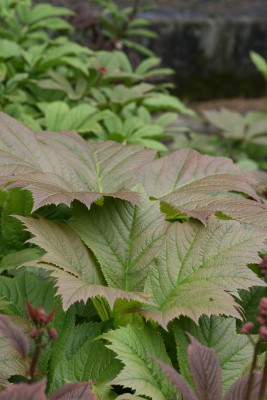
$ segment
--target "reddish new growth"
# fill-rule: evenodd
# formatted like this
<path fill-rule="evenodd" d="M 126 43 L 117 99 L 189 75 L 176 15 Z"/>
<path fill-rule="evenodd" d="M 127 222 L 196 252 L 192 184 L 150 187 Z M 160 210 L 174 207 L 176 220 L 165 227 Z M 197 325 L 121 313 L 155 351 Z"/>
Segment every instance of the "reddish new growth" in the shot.
<path fill-rule="evenodd" d="M 35 344 L 35 350 L 30 367 L 28 373 L 29 382 L 32 383 L 34 380 L 35 372 L 37 364 L 41 351 L 53 340 L 57 339 L 57 331 L 49 325 L 53 319 L 56 309 L 53 309 L 50 313 L 46 313 L 43 307 L 39 306 L 35 308 L 28 303 L 26 305 L 27 314 L 34 325 L 33 329 L 29 332 L 29 336 L 34 340 Z M 48 339 L 44 337 L 47 332 L 48 336 Z"/>
<path fill-rule="evenodd" d="M 267 255 L 265 255 L 259 265 L 259 268 L 262 275 L 267 275 Z"/>

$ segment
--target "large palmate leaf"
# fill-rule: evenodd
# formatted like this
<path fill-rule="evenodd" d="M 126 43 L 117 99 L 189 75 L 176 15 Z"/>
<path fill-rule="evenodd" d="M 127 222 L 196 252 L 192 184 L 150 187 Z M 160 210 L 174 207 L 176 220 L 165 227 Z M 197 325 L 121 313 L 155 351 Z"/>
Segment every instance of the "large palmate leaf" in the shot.
<path fill-rule="evenodd" d="M 188 338 L 185 332 L 187 332 L 194 336 L 198 341 L 204 345 L 214 349 L 219 361 L 222 374 L 222 383 L 224 392 L 230 388 L 234 382 L 238 380 L 244 372 L 245 368 L 251 362 L 254 349 L 246 335 L 236 334 L 236 320 L 232 318 L 226 318 L 215 316 L 208 317 L 204 316 L 199 319 L 199 324 L 197 325 L 191 320 L 187 318 L 183 318 L 175 322 L 173 326 L 175 338 L 177 346 L 178 360 L 181 372 L 183 376 L 190 380 L 190 375 L 187 354 L 187 346 L 189 342 Z"/>
<path fill-rule="evenodd" d="M 169 365 L 171 364 L 162 339 L 155 329 L 148 326 L 142 328 L 128 325 L 127 327 L 123 327 L 114 331 L 111 331 L 101 336 L 112 344 L 106 345 L 117 354 L 117 358 L 125 365 L 123 369 L 119 374 L 111 383 L 134 389 L 136 395 L 143 395 L 153 399 L 162 400 L 168 400 L 174 397 L 174 391 L 164 374 L 156 363 L 155 358 L 160 359 Z"/>
<path fill-rule="evenodd" d="M 93 143 L 88 143 L 74 132 L 56 133 L 43 132 L 36 134 L 11 117 L 1 113 L 0 118 L 0 184 L 4 187 L 10 187 L 15 186 L 27 188 L 32 192 L 34 204 L 33 210 L 47 204 L 57 204 L 64 203 L 69 205 L 75 198 L 89 207 L 95 201 L 105 195 L 119 198 L 135 202 L 139 201 L 137 194 L 131 191 L 127 182 L 134 173 L 135 168 L 154 158 L 155 152 L 137 147 L 127 147 L 113 142 Z"/>
<path fill-rule="evenodd" d="M 24 383 L 16 385 L 13 385 L 7 389 L 7 390 L 0 394 L 0 400 L 34 400 L 48 400 L 47 396 L 45 394 L 45 390 L 46 384 L 45 380 L 43 380 L 38 383 L 33 385 L 26 384 Z"/>
<path fill-rule="evenodd" d="M 144 291 L 151 294 L 156 305 L 145 307 L 142 312 L 145 317 L 158 321 L 165 328 L 169 321 L 184 314 L 197 322 L 201 315 L 222 314 L 239 317 L 238 306 L 229 292 L 235 293 L 239 289 L 247 289 L 253 285 L 260 286 L 266 285 L 245 265 L 252 263 L 257 263 L 260 259 L 257 253 L 263 246 L 265 238 L 263 234 L 252 230 L 242 228 L 238 222 L 232 221 L 220 221 L 212 217 L 208 220 L 207 227 L 196 221 L 191 221 L 183 223 L 175 222 L 169 227 L 160 252 L 149 272 Z"/>
<path fill-rule="evenodd" d="M 48 378 L 50 392 L 59 387 L 66 381 L 71 382 L 92 380 L 96 385 L 100 383 L 107 383 L 113 379 L 119 372 L 121 368 L 120 362 L 116 360 L 113 352 L 105 347 L 99 336 L 107 330 L 108 325 L 103 323 L 86 323 L 75 326 L 75 314 L 71 308 L 67 313 L 65 321 L 57 340 L 53 345 L 50 361 Z"/>
<path fill-rule="evenodd" d="M 164 215 L 160 212 L 158 204 L 150 201 L 144 196 L 140 196 L 140 205 L 136 206 L 127 202 L 111 199 L 107 199 L 103 207 L 95 206 L 89 211 L 84 208 L 76 208 L 75 213 L 75 220 L 69 222 L 85 243 L 93 252 L 99 261 L 101 268 L 109 286 L 115 287 L 129 291 L 143 291 L 146 277 L 152 262 L 157 254 L 168 224 L 164 222 Z"/>
<path fill-rule="evenodd" d="M 34 236 L 30 241 L 45 250 L 47 252 L 38 260 L 32 264 L 50 270 L 52 275 L 57 279 L 57 293 L 62 297 L 63 307 L 66 310 L 71 304 L 81 300 L 86 301 L 91 297 L 101 296 L 106 298 L 112 307 L 116 299 L 122 298 L 144 302 L 150 297 L 142 293 L 134 292 L 130 292 L 105 286 L 105 283 L 98 266 L 95 261 L 92 255 L 77 234 L 69 227 L 63 223 L 38 219 L 19 217 L 20 220 L 25 224 L 27 228 Z"/>
<path fill-rule="evenodd" d="M 253 224 L 267 228 L 267 207 L 259 202 L 259 199 L 251 185 L 255 184 L 255 180 L 250 176 L 245 174 L 229 159 L 222 157 L 218 157 L 204 156 L 193 150 L 179 150 L 167 156 L 147 163 L 138 169 L 139 174 L 134 177 L 134 183 L 142 183 L 147 193 L 154 198 L 160 200 L 162 207 L 162 211 L 166 212 L 170 217 L 174 217 L 180 214 L 184 214 L 196 218 L 205 223 L 210 215 L 214 213 L 219 212 L 227 216 L 245 223 Z M 240 192 L 250 197 L 255 201 L 235 196 L 230 192 Z"/>

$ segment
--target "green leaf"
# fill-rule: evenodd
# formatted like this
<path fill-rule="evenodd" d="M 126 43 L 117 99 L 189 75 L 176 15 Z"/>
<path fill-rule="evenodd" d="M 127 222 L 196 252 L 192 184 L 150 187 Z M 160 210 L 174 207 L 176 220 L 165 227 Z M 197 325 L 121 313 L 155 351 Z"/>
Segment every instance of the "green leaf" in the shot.
<path fill-rule="evenodd" d="M 99 337 L 106 329 L 105 324 L 101 323 L 86 323 L 81 325 L 75 326 L 75 315 L 68 317 L 60 334 L 52 349 L 52 353 L 50 361 L 49 378 L 50 383 L 49 387 L 51 392 L 66 382 L 87 381 L 92 380 L 96 385 L 99 383 L 108 383 L 117 375 L 121 368 L 120 362 L 116 360 L 113 352 L 105 347 Z"/>
<path fill-rule="evenodd" d="M 252 61 L 260 73 L 262 73 L 263 76 L 266 81 L 267 78 L 267 63 L 264 57 L 263 57 L 259 54 L 253 51 L 250 52 L 250 57 Z"/>
<path fill-rule="evenodd" d="M 167 400 L 174 397 L 175 392 L 170 383 L 161 369 L 154 359 L 154 357 L 163 361 L 167 364 L 171 365 L 170 360 L 166 352 L 162 338 L 157 331 L 149 326 L 144 327 L 143 329 L 128 325 L 127 327 L 123 327 L 114 331 L 110 331 L 101 337 L 111 343 L 106 346 L 117 354 L 117 358 L 124 364 L 124 368 L 111 383 L 116 384 L 135 390 L 135 395 L 143 395 L 153 399 L 162 400 Z"/>
<path fill-rule="evenodd" d="M 170 321 L 182 315 L 188 316 L 197 323 L 201 315 L 225 315 L 241 318 L 238 309 L 238 305 L 234 300 L 230 293 L 236 294 L 238 289 L 247 289 L 252 286 L 265 286 L 264 282 L 255 275 L 251 270 L 247 268 L 247 264 L 259 262 L 258 252 L 264 247 L 264 237 L 259 232 L 243 228 L 235 221 L 221 221 L 211 218 L 205 227 L 198 222 L 189 221 L 182 224 L 178 222 L 172 223 L 168 230 L 160 252 L 150 269 L 144 291 L 151 294 L 156 306 L 143 306 L 142 313 L 145 317 L 156 321 L 166 328 Z"/>
<path fill-rule="evenodd" d="M 31 261 L 39 258 L 42 253 L 39 248 L 32 248 L 30 249 L 25 249 L 6 255 L 0 262 L 0 272 L 12 269 L 16 269 L 18 267 L 23 264 L 26 265 L 28 261 Z"/>
<path fill-rule="evenodd" d="M 47 4 L 39 4 L 32 9 L 29 16 L 30 21 L 31 25 L 42 19 L 50 18 L 51 17 L 66 16 L 70 16 L 74 14 L 70 9 L 62 7 L 55 7 L 51 5 Z"/>
<path fill-rule="evenodd" d="M 74 210 L 75 220 L 68 222 L 79 235 L 86 245 L 93 251 L 99 262 L 103 273 L 109 285 L 109 286 L 119 288 L 128 291 L 143 291 L 145 280 L 151 264 L 157 253 L 167 227 L 164 221 L 164 216 L 159 210 L 158 205 L 150 201 L 144 196 L 140 196 L 140 205 L 136 206 L 126 202 L 118 201 L 111 199 L 106 199 L 103 207 L 95 206 L 89 211 L 84 208 L 77 208 Z"/>
<path fill-rule="evenodd" d="M 221 365 L 223 388 L 224 392 L 230 388 L 234 382 L 235 382 L 243 375 L 245 367 L 251 362 L 253 353 L 253 347 L 246 335 L 236 334 L 236 319 L 213 316 L 209 318 L 204 316 L 199 319 L 199 324 L 197 325 L 191 320 L 184 318 L 174 323 L 173 327 L 178 353 L 178 360 L 181 370 L 183 376 L 190 380 L 190 375 L 187 357 L 187 348 L 189 341 L 185 332 L 189 333 L 204 345 L 214 349 Z"/>
<path fill-rule="evenodd" d="M 45 122 L 47 129 L 53 131 L 57 131 L 61 130 L 62 121 L 64 121 L 70 110 L 68 105 L 65 103 L 61 101 L 57 101 L 46 105 L 45 110 Z"/>
<path fill-rule="evenodd" d="M 29 191 L 22 190 L 15 188 L 17 189 L 11 189 L 7 194 L 5 202 L 4 201 L 1 217 L 1 227 L 2 237 L 7 248 L 21 250 L 24 243 L 29 237 L 27 233 L 23 231 L 22 224 L 17 220 L 13 216 L 17 214 L 24 216 L 30 215 L 32 208 L 32 197 Z"/>
<path fill-rule="evenodd" d="M 26 264 L 46 269 L 50 271 L 52 276 L 56 278 L 57 284 L 57 294 L 62 297 L 63 307 L 66 311 L 74 302 L 83 300 L 85 302 L 90 298 L 100 296 L 106 298 L 111 307 L 118 298 L 124 298 L 129 300 L 146 301 L 149 297 L 142 293 L 134 292 L 129 292 L 111 287 L 106 287 L 98 266 L 95 261 L 94 257 L 75 232 L 69 227 L 66 224 L 52 221 L 47 221 L 43 219 L 38 219 L 19 217 L 20 220 L 25 224 L 27 229 L 35 236 L 28 241 L 41 247 L 46 252 L 39 260 Z"/>
<path fill-rule="evenodd" d="M 243 138 L 245 135 L 246 122 L 244 117 L 240 113 L 228 110 L 224 108 L 219 111 L 203 111 L 204 115 L 209 122 L 218 128 L 224 130 L 224 136 L 228 137 L 232 137 L 237 139 L 239 138 Z"/>
<path fill-rule="evenodd" d="M 164 94 L 156 93 L 158 94 L 153 94 L 153 96 L 146 98 L 143 102 L 144 105 L 150 109 L 154 111 L 161 111 L 166 110 L 171 111 L 175 111 L 183 113 L 194 116 L 195 114 L 192 110 L 188 109 L 179 99 L 174 96 Z"/>
<path fill-rule="evenodd" d="M 8 58 L 20 56 L 21 52 L 21 50 L 18 44 L 12 41 L 5 39 L 1 39 L 0 42 L 0 58 L 4 59 L 8 59 Z"/>

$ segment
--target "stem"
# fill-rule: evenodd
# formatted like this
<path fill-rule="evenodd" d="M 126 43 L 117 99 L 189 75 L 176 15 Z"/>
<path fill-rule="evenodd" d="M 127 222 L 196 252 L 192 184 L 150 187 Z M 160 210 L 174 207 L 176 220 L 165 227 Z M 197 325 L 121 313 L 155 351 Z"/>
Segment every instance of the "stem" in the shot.
<path fill-rule="evenodd" d="M 41 337 L 38 337 L 36 340 L 36 348 L 33 356 L 31 362 L 28 375 L 29 375 L 29 382 L 30 384 L 34 382 L 35 372 L 40 354 L 42 350 Z"/>
<path fill-rule="evenodd" d="M 266 389 L 267 385 L 267 355 L 266 353 L 265 360 L 264 369 L 263 371 L 261 384 L 259 394 L 258 400 L 264 400 L 265 398 Z"/>
<path fill-rule="evenodd" d="M 244 400 L 251 400 L 250 397 L 253 382 L 257 363 L 258 352 L 260 343 L 259 340 L 255 345 L 254 351 L 253 358 L 250 370 L 249 379 L 245 397 Z"/>

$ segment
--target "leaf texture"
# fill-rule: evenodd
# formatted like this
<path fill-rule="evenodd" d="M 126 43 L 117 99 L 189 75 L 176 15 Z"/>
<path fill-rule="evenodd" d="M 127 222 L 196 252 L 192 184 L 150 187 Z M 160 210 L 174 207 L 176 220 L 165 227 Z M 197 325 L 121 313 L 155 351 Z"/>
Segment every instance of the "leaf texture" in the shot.
<path fill-rule="evenodd" d="M 111 383 L 134 389 L 136 395 L 143 395 L 153 399 L 162 400 L 167 400 L 174 397 L 175 392 L 164 373 L 156 362 L 155 358 L 163 360 L 165 363 L 170 365 L 170 361 L 168 356 L 162 339 L 155 329 L 148 326 L 144 328 L 129 325 L 124 327 L 111 331 L 101 336 L 111 343 L 106 346 L 117 354 L 117 358 L 125 365 L 123 369 L 119 374 Z"/>
<path fill-rule="evenodd" d="M 265 285 L 246 265 L 250 263 L 258 263 L 260 259 L 258 253 L 264 245 L 264 235 L 259 232 L 242 228 L 238 222 L 230 221 L 222 221 L 210 218 L 206 228 L 198 222 L 191 221 L 183 223 L 175 222 L 169 227 L 160 252 L 149 272 L 144 292 L 152 294 L 156 307 L 143 307 L 142 312 L 145 317 L 158 321 L 165 329 L 169 321 L 182 315 L 186 315 L 197 322 L 202 314 L 209 315 L 213 314 L 234 316 L 240 319 L 239 308 L 230 294 L 240 289 L 247 289 L 253 285 L 260 286 Z"/>
<path fill-rule="evenodd" d="M 164 210 L 164 205 L 178 212 L 198 219 L 205 224 L 209 216 L 217 212 L 219 212 L 233 219 L 239 220 L 244 223 L 253 224 L 265 228 L 267 227 L 267 207 L 259 202 L 259 198 L 252 187 L 256 182 L 255 178 L 248 174 L 241 171 L 239 167 L 233 164 L 232 160 L 222 157 L 213 157 L 206 155 L 203 156 L 194 150 L 186 150 L 182 149 L 174 152 L 169 155 L 147 163 L 138 169 L 139 173 L 134 178 L 134 183 L 141 183 L 144 187 L 148 195 L 160 201 Z M 234 196 L 230 192 L 240 192 L 250 197 L 256 201 Z"/>
<path fill-rule="evenodd" d="M 45 394 L 46 382 L 47 381 L 43 380 L 39 382 L 40 383 L 30 385 L 28 384 L 23 384 L 25 383 L 13 385 L 11 386 L 2 393 L 0 393 L 0 400 L 35 400 L 47 400 L 47 398 Z"/>
<path fill-rule="evenodd" d="M 58 290 L 56 291 L 62 298 L 63 308 L 68 309 L 72 303 L 82 300 L 85 302 L 91 297 L 101 296 L 106 298 L 112 308 L 116 299 L 122 298 L 144 302 L 148 301 L 150 297 L 142 293 L 134 292 L 130 292 L 106 286 L 98 267 L 92 255 L 77 234 L 69 227 L 65 223 L 30 218 L 18 217 L 34 236 L 30 241 L 45 250 L 46 252 L 39 260 L 34 261 L 32 265 L 50 270 L 52 276 L 56 277 Z"/>
<path fill-rule="evenodd" d="M 233 385 L 226 394 L 224 398 L 224 400 L 243 400 L 245 397 L 246 392 L 249 378 L 249 375 L 245 375 L 236 382 Z M 251 392 L 250 399 L 257 399 L 259 394 L 260 386 L 262 378 L 262 374 L 258 373 L 256 373 L 253 380 Z"/>
<path fill-rule="evenodd" d="M 133 192 L 127 183 L 137 167 L 154 158 L 156 152 L 142 149 L 136 146 L 128 147 L 112 142 L 95 143 L 87 142 L 74 132 L 54 133 L 44 132 L 34 133 L 11 117 L 1 113 L 0 118 L 0 185 L 5 188 L 12 187 L 21 187 L 29 189 L 33 195 L 33 211 L 47 204 L 63 204 L 70 205 L 75 198 L 89 207 L 93 202 L 104 196 L 116 197 L 136 203 L 138 199 L 137 194 Z"/>
<path fill-rule="evenodd" d="M 70 221 L 70 225 L 76 231 L 87 246 L 93 251 L 99 262 L 103 273 L 110 287 L 115 287 L 129 291 L 143 291 L 146 277 L 152 262 L 157 254 L 168 225 L 164 220 L 164 215 L 160 212 L 158 204 L 154 202 L 150 202 L 145 196 L 140 195 L 140 203 L 138 206 L 125 202 L 107 198 L 103 207 L 94 206 L 91 210 L 77 208 L 75 214 L 75 220 Z"/>
<path fill-rule="evenodd" d="M 194 336 L 200 343 L 214 349 L 219 361 L 222 374 L 222 383 L 224 392 L 231 387 L 231 385 L 239 379 L 244 371 L 247 365 L 251 363 L 253 352 L 253 348 L 247 336 L 236 333 L 236 320 L 232 318 L 226 318 L 213 315 L 210 318 L 206 316 L 201 317 L 198 325 L 188 318 L 182 318 L 174 322 L 173 328 L 177 346 L 178 360 L 181 370 L 182 375 L 188 379 L 190 374 L 189 369 L 187 353 L 188 339 L 185 331 Z"/>
<path fill-rule="evenodd" d="M 198 400 L 198 398 L 188 383 L 175 369 L 159 360 L 157 360 L 158 363 L 170 381 L 177 390 L 183 397 L 184 400 Z"/>
<path fill-rule="evenodd" d="M 63 385 L 62 387 L 52 394 L 49 398 L 49 400 L 95 400 L 95 396 L 92 392 L 90 388 L 91 382 L 81 382 L 77 383 L 72 383 Z"/>
<path fill-rule="evenodd" d="M 25 358 L 27 356 L 29 349 L 29 344 L 28 339 L 24 334 L 21 329 L 20 329 L 15 325 L 11 322 L 11 320 L 5 315 L 1 315 L 0 313 L 0 336 L 4 337 L 11 345 L 21 356 Z"/>
<path fill-rule="evenodd" d="M 205 346 L 201 344 L 192 336 L 190 336 L 191 343 L 188 349 L 190 370 L 192 375 L 193 381 L 197 391 L 199 400 L 222 400 L 222 395 L 221 372 L 219 362 L 214 350 Z"/>

